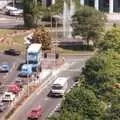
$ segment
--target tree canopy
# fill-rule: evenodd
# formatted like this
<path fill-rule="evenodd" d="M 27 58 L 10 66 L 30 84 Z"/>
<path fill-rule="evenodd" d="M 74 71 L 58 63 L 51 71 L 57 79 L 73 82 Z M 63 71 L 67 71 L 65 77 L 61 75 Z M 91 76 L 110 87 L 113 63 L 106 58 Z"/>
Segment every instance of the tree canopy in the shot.
<path fill-rule="evenodd" d="M 96 10 L 95 9 L 90 7 L 84 6 L 85 7 L 80 7 L 75 13 L 72 18 L 73 18 L 72 22 L 73 32 L 73 36 L 77 36 L 76 35 L 84 37 L 87 41 L 88 43 L 90 39 L 93 40 L 97 40 L 99 39 L 101 35 L 104 30 L 104 27 L 106 19 L 105 15 L 101 12 Z"/>
<path fill-rule="evenodd" d="M 112 49 L 120 53 L 120 28 L 114 27 L 113 28 L 113 29 L 106 32 L 106 33 L 103 40 L 101 41 L 100 46 L 99 44 L 100 49 L 104 51 L 105 50 Z"/>
<path fill-rule="evenodd" d="M 50 35 L 47 29 L 43 27 L 38 28 L 40 27 L 36 28 L 33 34 L 33 36 L 32 40 L 33 38 L 32 43 L 41 43 L 42 44 L 42 48 L 43 50 L 47 50 L 51 48 L 51 42 L 52 40 Z"/>

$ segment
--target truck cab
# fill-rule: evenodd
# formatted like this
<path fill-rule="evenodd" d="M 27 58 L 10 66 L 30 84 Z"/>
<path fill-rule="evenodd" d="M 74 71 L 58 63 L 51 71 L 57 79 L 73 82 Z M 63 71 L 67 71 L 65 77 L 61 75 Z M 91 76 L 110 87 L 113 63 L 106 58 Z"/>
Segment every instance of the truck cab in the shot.
<path fill-rule="evenodd" d="M 23 64 L 21 68 L 21 70 L 19 74 L 19 76 L 24 77 L 30 77 L 32 75 L 33 71 L 32 70 L 32 66 L 29 64 Z"/>

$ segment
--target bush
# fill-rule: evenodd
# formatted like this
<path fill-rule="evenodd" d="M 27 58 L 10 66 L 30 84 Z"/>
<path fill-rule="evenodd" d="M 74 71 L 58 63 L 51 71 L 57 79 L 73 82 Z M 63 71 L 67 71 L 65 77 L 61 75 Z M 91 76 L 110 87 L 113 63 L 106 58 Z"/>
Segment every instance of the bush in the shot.
<path fill-rule="evenodd" d="M 42 44 L 42 48 L 43 50 L 47 50 L 51 49 L 51 40 L 52 40 L 50 36 L 48 31 L 43 27 L 39 28 L 36 28 L 35 32 L 33 34 L 33 41 L 31 42 L 36 43 L 41 43 Z"/>

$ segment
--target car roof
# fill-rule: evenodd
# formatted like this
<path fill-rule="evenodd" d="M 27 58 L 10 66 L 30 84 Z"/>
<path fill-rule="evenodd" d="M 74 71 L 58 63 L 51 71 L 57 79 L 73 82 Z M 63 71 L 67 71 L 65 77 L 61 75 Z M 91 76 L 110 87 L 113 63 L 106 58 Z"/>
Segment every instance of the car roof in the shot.
<path fill-rule="evenodd" d="M 13 96 L 13 93 L 11 92 L 6 92 L 3 94 L 12 94 Z"/>
<path fill-rule="evenodd" d="M 23 63 L 22 68 L 25 69 L 29 67 L 30 67 L 32 66 L 28 64 L 24 64 Z"/>
<path fill-rule="evenodd" d="M 2 64 L 1 66 L 5 67 L 9 67 L 9 65 L 7 64 Z"/>

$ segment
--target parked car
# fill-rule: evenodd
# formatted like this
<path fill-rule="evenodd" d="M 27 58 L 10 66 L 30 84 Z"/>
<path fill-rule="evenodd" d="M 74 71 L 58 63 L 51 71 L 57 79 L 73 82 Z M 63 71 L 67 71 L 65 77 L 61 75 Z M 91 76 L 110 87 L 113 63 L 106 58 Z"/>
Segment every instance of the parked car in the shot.
<path fill-rule="evenodd" d="M 19 74 L 20 77 L 28 77 L 26 76 L 30 77 L 32 75 L 33 71 L 32 70 L 32 66 L 29 64 L 23 64 L 21 68 L 21 70 Z"/>
<path fill-rule="evenodd" d="M 14 94 L 18 94 L 20 92 L 21 88 L 16 84 L 12 84 L 8 86 L 8 91 L 14 93 Z"/>
<path fill-rule="evenodd" d="M 22 9 L 19 9 L 15 10 L 10 10 L 9 15 L 12 16 L 21 16 L 23 14 L 23 10 Z"/>
<path fill-rule="evenodd" d="M 11 92 L 5 92 L 2 97 L 2 101 L 5 102 L 12 102 L 15 98 L 15 94 L 14 94 Z"/>
<path fill-rule="evenodd" d="M 10 67 L 8 63 L 4 63 L 0 65 L 0 72 L 9 72 L 10 71 Z"/>
<path fill-rule="evenodd" d="M 0 112 L 2 112 L 7 108 L 7 104 L 3 102 L 0 102 Z"/>
<path fill-rule="evenodd" d="M 34 108 L 27 114 L 27 118 L 30 119 L 39 119 L 41 116 L 43 112 L 43 110 L 41 106 L 37 106 L 39 107 Z"/>
<path fill-rule="evenodd" d="M 22 53 L 18 50 L 14 49 L 7 49 L 9 50 L 5 50 L 4 53 L 4 54 L 16 56 L 20 55 Z"/>
<path fill-rule="evenodd" d="M 6 6 L 5 9 L 5 14 L 9 15 L 11 10 L 17 10 L 17 8 L 10 6 Z"/>

